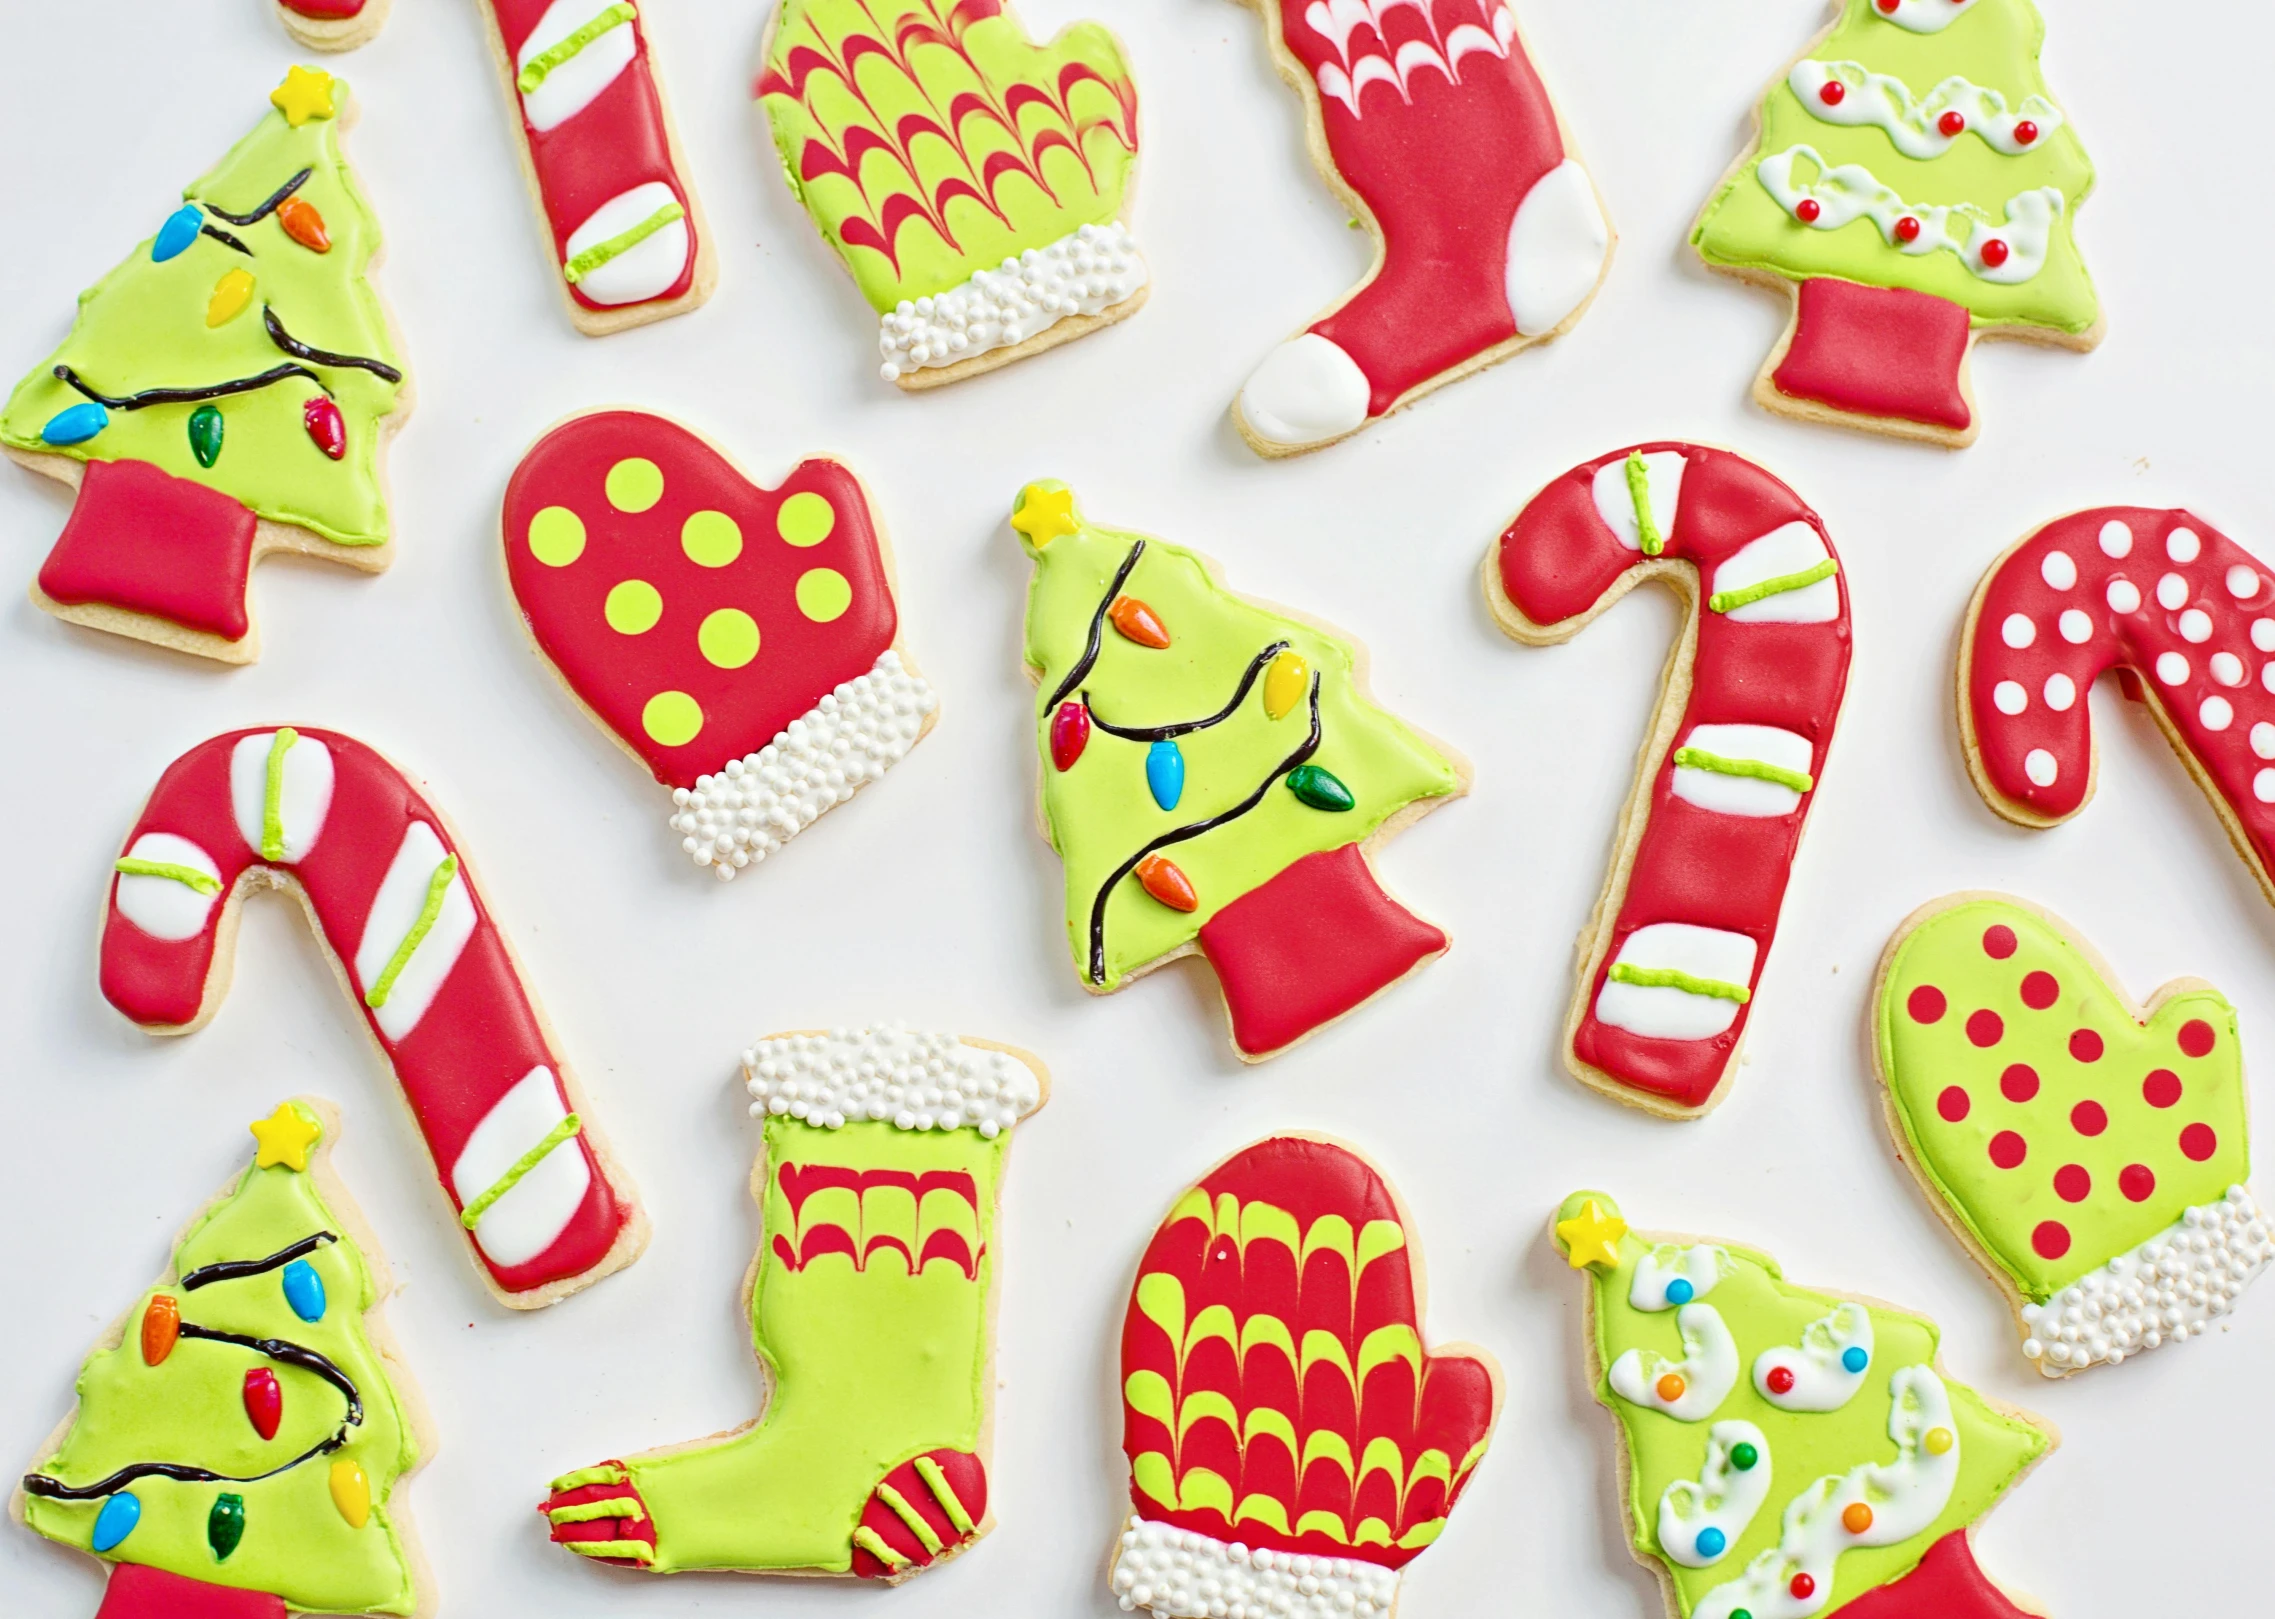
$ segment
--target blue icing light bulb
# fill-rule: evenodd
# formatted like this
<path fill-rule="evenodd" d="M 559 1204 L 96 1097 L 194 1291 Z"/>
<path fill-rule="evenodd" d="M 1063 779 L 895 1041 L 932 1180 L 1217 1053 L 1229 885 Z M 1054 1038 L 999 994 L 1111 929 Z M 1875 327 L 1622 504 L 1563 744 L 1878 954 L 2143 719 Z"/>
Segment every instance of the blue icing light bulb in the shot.
<path fill-rule="evenodd" d="M 135 1494 L 123 1492 L 110 1496 L 100 1509 L 92 1531 L 90 1543 L 92 1551 L 98 1554 L 108 1553 L 126 1540 L 138 1525 L 142 1511 L 141 1504 Z"/>
<path fill-rule="evenodd" d="M 1870 1357 L 1868 1352 L 1860 1346 L 1851 1346 L 1842 1353 L 1842 1365 L 1850 1374 L 1861 1374 L 1869 1364 Z"/>
<path fill-rule="evenodd" d="M 282 1272 L 282 1287 L 287 1304 L 302 1321 L 313 1323 L 321 1321 L 327 1310 L 326 1290 L 320 1274 L 305 1260 L 294 1260 Z"/>
<path fill-rule="evenodd" d="M 42 441 L 55 446 L 73 446 L 93 438 L 107 427 L 110 415 L 104 406 L 91 400 L 67 408 L 50 418 L 41 431 Z"/>
<path fill-rule="evenodd" d="M 1727 1548 L 1727 1535 L 1720 1528 L 1710 1526 L 1699 1531 L 1696 1542 L 1696 1552 L 1701 1558 L 1719 1558 Z"/>
<path fill-rule="evenodd" d="M 185 251 L 194 243 L 203 226 L 203 215 L 196 206 L 186 204 L 167 217 L 153 241 L 151 253 L 153 262 L 163 263 Z"/>
<path fill-rule="evenodd" d="M 1692 1283 L 1685 1278 L 1677 1277 L 1666 1283 L 1665 1294 L 1670 1303 L 1679 1306 L 1689 1303 L 1695 1296 L 1695 1289 Z"/>
<path fill-rule="evenodd" d="M 1185 782 L 1185 761 L 1174 740 L 1163 739 L 1153 743 L 1148 755 L 1146 767 L 1148 785 L 1155 802 L 1164 811 L 1174 810 L 1181 800 Z"/>

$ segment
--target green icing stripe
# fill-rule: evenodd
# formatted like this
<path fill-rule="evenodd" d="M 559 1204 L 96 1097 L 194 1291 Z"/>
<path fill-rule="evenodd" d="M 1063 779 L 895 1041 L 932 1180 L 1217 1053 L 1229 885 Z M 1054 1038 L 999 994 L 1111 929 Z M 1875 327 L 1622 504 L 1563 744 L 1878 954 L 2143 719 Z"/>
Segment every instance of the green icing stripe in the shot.
<path fill-rule="evenodd" d="M 1664 548 L 1664 538 L 1657 527 L 1651 506 L 1648 464 L 1639 450 L 1630 452 L 1625 464 L 1625 475 L 1628 491 L 1635 510 L 1640 548 L 1646 556 L 1659 556 Z"/>
<path fill-rule="evenodd" d="M 1710 609 L 1718 613 L 1727 613 L 1773 596 L 1802 589 L 1835 575 L 1840 569 L 1836 560 L 1828 558 L 1810 569 L 1764 580 L 1739 590 L 1713 593 L 1709 601 Z"/>
<path fill-rule="evenodd" d="M 536 92 L 553 71 L 575 57 L 600 36 L 633 19 L 636 14 L 635 7 L 628 2 L 612 5 L 574 32 L 534 58 L 521 69 L 516 79 L 517 88 L 525 96 Z"/>
<path fill-rule="evenodd" d="M 461 1224 L 469 1231 L 475 1230 L 483 1215 L 541 1163 L 552 1152 L 579 1132 L 581 1125 L 579 1115 L 572 1113 L 567 1115 L 539 1142 L 517 1160 L 497 1182 L 467 1205 L 460 1216 Z"/>
<path fill-rule="evenodd" d="M 218 892 L 221 886 L 217 878 L 202 871 L 185 865 L 126 857 L 118 860 L 113 868 L 118 872 L 127 875 L 163 878 L 178 882 L 202 895 L 211 895 Z"/>
<path fill-rule="evenodd" d="M 930 1456 L 916 1458 L 913 1465 L 960 1534 L 968 1536 L 976 1532 L 976 1525 L 940 1467 Z"/>
<path fill-rule="evenodd" d="M 283 859 L 284 851 L 281 805 L 284 759 L 298 738 L 292 727 L 282 727 L 274 734 L 266 761 L 261 846 L 260 852 L 264 860 L 279 861 Z"/>
<path fill-rule="evenodd" d="M 665 205 L 638 225 L 584 250 L 568 261 L 564 268 L 565 279 L 572 285 L 665 227 L 685 217 L 685 211 L 678 202 Z"/>
<path fill-rule="evenodd" d="M 1814 781 L 1811 775 L 1758 760 L 1733 758 L 1692 747 L 1685 747 L 1676 752 L 1674 759 L 1677 766 L 1702 770 L 1723 775 L 1761 780 L 1783 786 L 1798 793 L 1807 793 L 1813 789 Z"/>
<path fill-rule="evenodd" d="M 384 1006 L 399 975 L 437 920 L 448 889 L 458 870 L 456 854 L 449 854 L 437 867 L 430 880 L 425 901 L 411 929 L 397 947 L 378 979 L 366 992 L 365 1003 L 375 1011 Z"/>
<path fill-rule="evenodd" d="M 645 1542 L 636 1540 L 616 1540 L 612 1541 L 571 1541 L 559 1543 L 578 1554 L 594 1558 L 613 1559 L 632 1559 L 644 1564 L 653 1561 L 654 1549 Z"/>
<path fill-rule="evenodd" d="M 879 1483 L 876 1495 L 909 1529 L 929 1553 L 936 1556 L 943 1550 L 944 1544 L 937 1533 L 917 1510 L 890 1482 Z"/>
<path fill-rule="evenodd" d="M 910 1560 L 887 1543 L 871 1529 L 864 1525 L 855 1530 L 852 1539 L 854 1546 L 867 1551 L 885 1565 L 888 1569 L 896 1572 L 909 1566 Z"/>
<path fill-rule="evenodd" d="M 552 1510 L 548 1514 L 549 1521 L 557 1526 L 601 1520 L 643 1521 L 646 1515 L 639 1498 L 628 1496 L 601 1500 Z"/>
<path fill-rule="evenodd" d="M 1743 1005 L 1750 1001 L 1751 993 L 1745 986 L 1698 976 L 1674 968 L 1645 968 L 1622 963 L 1611 966 L 1608 976 L 1611 981 L 1645 987 L 1669 987 L 1696 995 L 1727 1000 Z"/>
<path fill-rule="evenodd" d="M 594 1485 L 624 1485 L 629 1483 L 628 1473 L 620 1466 L 602 1465 L 571 1472 L 554 1479 L 549 1486 L 551 1492 L 558 1493 Z"/>

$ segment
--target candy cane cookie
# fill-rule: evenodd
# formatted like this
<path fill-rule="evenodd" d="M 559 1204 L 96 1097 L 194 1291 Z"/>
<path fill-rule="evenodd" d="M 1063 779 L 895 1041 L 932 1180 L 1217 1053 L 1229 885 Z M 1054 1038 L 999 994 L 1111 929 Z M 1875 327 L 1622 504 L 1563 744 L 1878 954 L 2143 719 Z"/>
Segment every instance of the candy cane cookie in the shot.
<path fill-rule="evenodd" d="M 123 848 L 107 900 L 100 955 L 101 990 L 115 1008 L 152 1034 L 185 1034 L 204 1026 L 227 993 L 241 896 L 267 886 L 296 893 L 392 1067 L 491 1290 L 511 1308 L 541 1308 L 632 1262 L 646 1244 L 647 1226 L 632 1189 L 590 1123 L 569 1073 L 443 819 L 399 769 L 363 743 L 331 731 L 285 728 L 229 732 L 190 749 L 161 776 Z"/>
<path fill-rule="evenodd" d="M 716 284 L 715 256 L 650 56 L 642 18 L 633 0 L 484 0 L 492 43 L 515 112 L 524 169 L 541 206 L 574 325 L 588 335 L 601 335 L 681 313 L 705 303 Z"/>
<path fill-rule="evenodd" d="M 1542 646 L 1566 642 L 1639 583 L 1662 578 L 1689 602 L 1688 620 L 1667 672 L 1597 910 L 1580 941 L 1581 975 L 1564 1034 L 1566 1061 L 1578 1078 L 1618 1100 L 1670 1118 L 1698 1117 L 1717 1103 L 1732 1074 L 1846 688 L 1852 645 L 1846 580 L 1822 521 L 1781 481 L 1735 453 L 1688 444 L 1657 442 L 1587 462 L 1549 485 L 1515 519 L 1486 559 L 1485 592 L 1499 623 L 1515 640 Z"/>
<path fill-rule="evenodd" d="M 357 48 L 375 37 L 383 28 L 393 0 L 271 0 L 280 23 L 295 40 L 312 50 L 339 52 Z"/>
<path fill-rule="evenodd" d="M 2144 702 L 2220 816 L 2235 846 L 2273 900 L 2270 854 L 2275 850 L 2275 576 L 2249 552 L 2188 511 L 2108 507 L 2062 517 L 2010 549 L 1986 574 L 1968 611 L 1959 666 L 1958 708 L 1968 767 L 1981 795 L 1997 814 L 2024 827 L 2051 828 L 2078 812 L 2092 796 L 2097 765 L 2086 693 L 2097 675 L 2115 668 L 2126 694 Z"/>

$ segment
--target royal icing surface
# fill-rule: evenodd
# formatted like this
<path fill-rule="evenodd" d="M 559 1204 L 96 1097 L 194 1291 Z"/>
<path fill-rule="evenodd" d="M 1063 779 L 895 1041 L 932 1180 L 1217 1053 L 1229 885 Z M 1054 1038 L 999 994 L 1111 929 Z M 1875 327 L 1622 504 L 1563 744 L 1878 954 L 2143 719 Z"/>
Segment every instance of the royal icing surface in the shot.
<path fill-rule="evenodd" d="M 1845 1301 L 1803 1331 L 1798 1346 L 1766 1348 L 1755 1360 L 1752 1371 L 1753 1386 L 1762 1397 L 1784 1411 L 1823 1412 L 1841 1409 L 1862 1387 L 1872 1362 L 1873 1337 L 1870 1313 L 1861 1305 Z"/>
<path fill-rule="evenodd" d="M 1910 204 L 1861 163 L 1831 166 L 1816 148 L 1803 144 L 1761 158 L 1754 169 L 1762 187 L 1802 224 L 1814 230 L 1835 231 L 1860 219 L 1869 219 L 1895 251 L 1912 257 L 1948 250 L 1974 275 L 1994 283 L 2017 284 L 2029 281 L 2043 268 L 2067 203 L 2059 188 L 2046 187 L 2020 192 L 2006 199 L 1999 217 L 1971 205 L 1921 207 Z"/>
<path fill-rule="evenodd" d="M 1111 1586 L 1123 1612 L 1143 1608 L 1166 1619 L 1210 1619 L 1219 1609 L 1291 1619 L 1368 1619 L 1391 1612 L 1400 1580 L 1396 1570 L 1346 1557 L 1291 1555 L 1216 1539 L 1149 1520 L 1133 1512 L 1115 1550 Z"/>
<path fill-rule="evenodd" d="M 781 1037 L 746 1051 L 744 1058 L 754 1118 L 789 1115 L 820 1128 L 837 1129 L 862 1119 L 890 1122 L 895 1129 L 924 1131 L 975 1128 L 989 1140 L 1041 1105 L 1040 1084 L 1032 1067 L 1005 1051 L 969 1044 L 952 1035 L 916 1032 L 895 1024 L 866 1029 Z"/>
<path fill-rule="evenodd" d="M 1740 1372 L 1736 1346 L 1719 1312 L 1712 1305 L 1694 1304 L 1680 1307 L 1675 1318 L 1684 1353 L 1682 1361 L 1670 1362 L 1654 1348 L 1632 1348 L 1622 1353 L 1607 1374 L 1610 1388 L 1622 1398 L 1687 1423 L 1701 1421 L 1723 1405 Z"/>
<path fill-rule="evenodd" d="M 1673 1480 L 1661 1496 L 1656 1527 L 1659 1544 L 1668 1558 L 1686 1567 L 1710 1567 L 1726 1558 L 1730 1547 L 1743 1536 L 1770 1493 L 1774 1472 L 1768 1441 L 1759 1428 L 1748 1421 L 1716 1422 L 1709 1431 L 1706 1461 L 1698 1478 Z"/>
<path fill-rule="evenodd" d="M 1652 1249 L 1636 1263 L 1628 1303 L 1639 1311 L 1654 1312 L 1677 1308 L 1705 1297 L 1733 1263 L 1728 1254 L 1718 1247 L 1665 1244 Z"/>
<path fill-rule="evenodd" d="M 1101 225 L 1087 224 L 1043 248 L 1032 248 L 946 292 L 903 302 L 880 318 L 881 375 L 890 382 L 917 370 L 950 366 L 1027 341 L 1072 316 L 1098 316 L 1131 298 L 1147 285 L 1148 270 L 1128 229 L 1115 220 Z"/>
<path fill-rule="evenodd" d="M 1971 133 L 2005 156 L 2021 155 L 2064 121 L 2061 112 L 2042 95 L 2026 96 L 2017 110 L 2009 112 L 2006 97 L 1955 74 L 1918 97 L 1901 78 L 1872 71 L 1859 63 L 1806 60 L 1796 63 L 1788 78 L 1789 87 L 1809 112 L 1823 122 L 1848 127 L 1870 126 L 1880 129 L 1903 155 L 1923 162 L 1943 156 L 1954 142 Z"/>

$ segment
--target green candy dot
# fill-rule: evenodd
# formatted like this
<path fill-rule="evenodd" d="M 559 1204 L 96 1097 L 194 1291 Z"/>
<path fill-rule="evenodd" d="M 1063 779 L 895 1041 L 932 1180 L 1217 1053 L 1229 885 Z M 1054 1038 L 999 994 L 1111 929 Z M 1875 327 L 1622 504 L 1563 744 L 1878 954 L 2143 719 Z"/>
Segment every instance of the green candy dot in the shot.
<path fill-rule="evenodd" d="M 777 529 L 782 539 L 790 545 L 803 548 L 820 544 L 833 532 L 836 520 L 834 509 L 826 497 L 810 492 L 800 492 L 784 501 L 777 514 Z"/>
<path fill-rule="evenodd" d="M 586 529 L 581 519 L 570 509 L 557 505 L 543 508 L 529 521 L 528 542 L 531 553 L 539 562 L 551 567 L 565 567 L 578 560 L 586 546 Z"/>
<path fill-rule="evenodd" d="M 659 693 L 645 705 L 642 717 L 643 729 L 652 740 L 662 746 L 677 747 L 692 741 L 703 728 L 703 716 L 700 707 L 691 695 L 676 690 Z"/>
<path fill-rule="evenodd" d="M 798 607 L 807 618 L 818 623 L 831 622 L 841 616 L 851 604 L 852 592 L 850 584 L 842 574 L 833 569 L 817 568 L 805 572 L 797 582 L 795 594 Z"/>
<path fill-rule="evenodd" d="M 1749 1443 L 1740 1443 L 1732 1448 L 1730 1456 L 1733 1465 L 1741 1472 L 1752 1470 L 1758 1463 L 1759 1455 L 1757 1448 Z"/>
<path fill-rule="evenodd" d="M 662 497 L 664 482 L 661 470 L 649 459 L 635 457 L 621 460 L 614 464 L 606 476 L 605 491 L 609 502 L 620 511 L 637 514 L 651 509 Z"/>
<path fill-rule="evenodd" d="M 604 603 L 604 615 L 610 627 L 625 635 L 638 635 L 654 627 L 662 615 L 662 599 L 655 587 L 643 580 L 631 579 L 621 582 L 611 589 Z"/>
<path fill-rule="evenodd" d="M 703 620 L 698 633 L 699 650 L 708 662 L 721 669 L 739 669 L 750 663 L 758 653 L 761 639 L 758 627 L 750 615 L 739 609 L 727 608 L 714 611 Z"/>
<path fill-rule="evenodd" d="M 682 524 L 681 539 L 683 550 L 690 560 L 703 567 L 720 568 L 732 563 L 742 552 L 743 538 L 739 525 L 725 513 L 706 509 L 693 514 Z"/>

